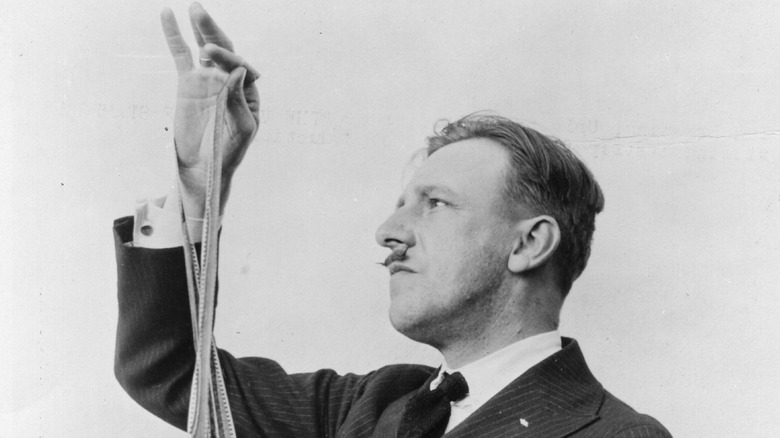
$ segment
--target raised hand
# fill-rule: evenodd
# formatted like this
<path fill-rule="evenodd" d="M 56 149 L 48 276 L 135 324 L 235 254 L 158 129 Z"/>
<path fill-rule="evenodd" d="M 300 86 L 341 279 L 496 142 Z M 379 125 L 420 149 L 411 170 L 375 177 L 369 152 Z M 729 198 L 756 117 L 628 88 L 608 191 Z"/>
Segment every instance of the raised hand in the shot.
<path fill-rule="evenodd" d="M 182 37 L 173 12 L 167 8 L 162 11 L 161 18 L 164 33 L 178 72 L 177 100 L 174 121 L 174 129 L 183 204 L 187 216 L 200 218 L 203 214 L 206 191 L 206 169 L 212 144 L 203 144 L 202 139 L 215 110 L 218 95 L 226 85 L 228 92 L 225 115 L 224 138 L 216 139 L 220 144 L 223 155 L 223 164 L 220 214 L 224 211 L 233 175 L 257 131 L 259 123 L 259 95 L 254 82 L 260 75 L 233 51 L 233 44 L 199 3 L 193 3 L 189 10 L 191 24 L 199 50 L 199 66 L 195 66 L 190 49 Z"/>

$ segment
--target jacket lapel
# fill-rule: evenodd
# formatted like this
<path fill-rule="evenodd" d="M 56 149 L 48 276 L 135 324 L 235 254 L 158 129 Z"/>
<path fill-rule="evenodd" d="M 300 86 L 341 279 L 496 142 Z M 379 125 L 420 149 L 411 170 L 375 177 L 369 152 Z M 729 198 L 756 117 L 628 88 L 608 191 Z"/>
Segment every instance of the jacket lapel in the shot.
<path fill-rule="evenodd" d="M 562 350 L 549 357 L 530 369 L 497 394 L 459 425 L 447 434 L 446 438 L 485 437 L 563 437 L 573 433 L 598 419 L 597 412 L 603 400 L 604 392 L 602 387 L 589 371 L 577 342 L 568 338 L 563 338 Z"/>
<path fill-rule="evenodd" d="M 371 435 L 371 438 L 395 438 L 397 434 L 404 412 L 407 403 L 412 396 L 416 393 L 423 390 L 427 391 L 431 383 L 438 375 L 441 368 L 441 366 L 431 373 L 426 382 L 419 388 L 415 391 L 409 393 L 391 403 L 382 413 Z"/>

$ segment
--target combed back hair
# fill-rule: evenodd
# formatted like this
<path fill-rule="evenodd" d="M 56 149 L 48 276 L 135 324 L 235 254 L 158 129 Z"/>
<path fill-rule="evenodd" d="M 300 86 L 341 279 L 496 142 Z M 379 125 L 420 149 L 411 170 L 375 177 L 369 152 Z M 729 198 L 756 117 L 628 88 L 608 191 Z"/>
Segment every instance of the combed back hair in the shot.
<path fill-rule="evenodd" d="M 493 140 L 507 149 L 510 157 L 510 170 L 507 177 L 505 189 L 509 199 L 539 214 L 551 215 L 558 223 L 562 239 L 552 261 L 558 265 L 560 285 L 564 298 L 568 293 L 572 284 L 585 269 L 590 253 L 590 246 L 595 226 L 595 216 L 604 208 L 604 199 L 601 189 L 586 165 L 569 150 L 562 141 L 545 135 L 500 116 L 477 113 L 447 124 L 428 139 L 427 157 L 446 145 L 468 139 L 481 138 Z"/>

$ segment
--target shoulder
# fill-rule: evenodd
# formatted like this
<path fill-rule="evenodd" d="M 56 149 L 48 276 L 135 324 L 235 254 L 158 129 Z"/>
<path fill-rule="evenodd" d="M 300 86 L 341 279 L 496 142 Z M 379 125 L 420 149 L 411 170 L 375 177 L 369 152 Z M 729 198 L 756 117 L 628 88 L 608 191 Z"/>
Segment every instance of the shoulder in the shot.
<path fill-rule="evenodd" d="M 605 390 L 603 402 L 598 414 L 599 418 L 596 425 L 600 431 L 599 436 L 623 437 L 627 438 L 652 437 L 671 437 L 670 432 L 657 420 L 649 415 L 639 413 L 627 404 Z"/>
<path fill-rule="evenodd" d="M 661 423 L 651 416 L 638 412 L 608 391 L 604 387 L 589 370 L 578 344 L 574 339 L 563 338 L 563 350 L 548 359 L 548 371 L 541 373 L 547 376 L 555 376 L 557 382 L 564 381 L 566 385 L 559 399 L 566 399 L 570 405 L 569 412 L 576 410 L 593 416 L 594 420 L 589 426 L 581 430 L 579 436 L 608 437 L 671 437 L 670 433 Z"/>

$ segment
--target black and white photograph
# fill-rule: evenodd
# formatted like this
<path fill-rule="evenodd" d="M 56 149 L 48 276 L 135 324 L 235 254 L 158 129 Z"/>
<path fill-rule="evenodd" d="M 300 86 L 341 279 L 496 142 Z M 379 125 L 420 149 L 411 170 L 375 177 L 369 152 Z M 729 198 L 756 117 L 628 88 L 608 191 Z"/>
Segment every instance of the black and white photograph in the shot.
<path fill-rule="evenodd" d="M 770 1 L 419 1 L 141 0 L 133 2 L 70 1 L 0 4 L 3 78 L 0 87 L 0 285 L 0 401 L 0 437 L 560 438 L 567 437 L 774 437 L 780 427 L 780 345 L 773 340 L 780 327 L 780 6 Z"/>

